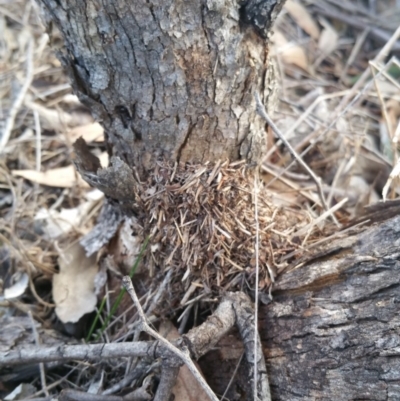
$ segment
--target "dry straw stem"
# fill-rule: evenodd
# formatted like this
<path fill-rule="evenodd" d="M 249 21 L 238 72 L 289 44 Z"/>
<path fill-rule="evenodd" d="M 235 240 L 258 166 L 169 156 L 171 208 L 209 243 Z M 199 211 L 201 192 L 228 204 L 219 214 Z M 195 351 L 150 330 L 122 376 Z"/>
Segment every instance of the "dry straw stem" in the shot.
<path fill-rule="evenodd" d="M 348 103 L 352 96 L 354 96 L 357 92 L 365 83 L 370 76 L 370 70 L 366 69 L 361 76 L 353 86 L 350 91 L 342 100 L 337 107 L 335 112 L 336 116 Z M 373 61 L 378 63 L 383 61 L 389 54 L 395 44 L 400 37 L 400 26 L 399 26 L 385 45 L 376 56 Z M 336 121 L 336 117 L 334 120 Z"/>
<path fill-rule="evenodd" d="M 284 144 L 295 159 L 305 170 L 310 176 L 316 184 L 317 186 L 320 199 L 325 211 L 328 211 L 329 209 L 325 199 L 322 187 L 320 178 L 316 176 L 314 172 L 310 168 L 301 158 L 294 149 L 272 120 L 268 114 L 263 104 L 262 103 L 258 91 L 255 95 L 257 106 L 257 110 L 260 115 L 268 124 L 274 132 Z"/>
<path fill-rule="evenodd" d="M 20 91 L 12 105 L 6 122 L 4 130 L 0 139 L 0 153 L 4 152 L 4 149 L 10 138 L 16 116 L 23 102 L 27 92 L 32 82 L 33 76 L 33 53 L 34 41 L 32 37 L 30 37 L 28 43 L 26 55 L 26 77 L 23 85 Z"/>
<path fill-rule="evenodd" d="M 40 363 L 39 366 L 40 374 L 40 378 L 43 392 L 47 398 L 49 396 L 49 392 L 47 387 L 46 380 L 45 368 L 43 363 Z M 31 323 L 35 341 L 36 346 L 40 345 L 40 340 L 39 335 L 36 329 L 36 324 L 33 318 L 31 311 L 28 312 L 28 313 Z"/>

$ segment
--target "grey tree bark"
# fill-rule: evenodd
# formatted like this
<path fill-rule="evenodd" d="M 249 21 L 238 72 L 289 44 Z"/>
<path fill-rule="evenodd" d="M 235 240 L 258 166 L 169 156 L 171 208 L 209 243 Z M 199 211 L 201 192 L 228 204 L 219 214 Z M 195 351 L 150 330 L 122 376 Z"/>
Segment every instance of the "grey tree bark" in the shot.
<path fill-rule="evenodd" d="M 254 90 L 260 92 L 265 102 L 271 91 L 268 64 L 268 49 L 266 37 L 285 0 L 245 1 L 230 0 L 196 1 L 178 1 L 110 0 L 103 2 L 96 0 L 40 0 L 49 27 L 57 25 L 66 44 L 59 54 L 81 101 L 89 107 L 105 128 L 107 141 L 111 152 L 144 174 L 153 168 L 155 160 L 162 159 L 175 161 L 200 163 L 228 158 L 232 161 L 242 158 L 255 162 L 259 160 L 265 148 L 265 124 L 255 113 Z"/>

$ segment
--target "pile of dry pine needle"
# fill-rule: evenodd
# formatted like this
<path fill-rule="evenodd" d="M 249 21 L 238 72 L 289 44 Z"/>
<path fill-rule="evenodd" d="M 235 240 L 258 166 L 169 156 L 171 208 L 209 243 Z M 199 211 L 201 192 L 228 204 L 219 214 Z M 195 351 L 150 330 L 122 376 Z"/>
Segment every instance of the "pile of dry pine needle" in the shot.
<path fill-rule="evenodd" d="M 87 268 L 80 278 L 90 284 L 78 304 L 67 305 L 68 309 L 94 311 L 100 297 L 105 294 L 106 311 L 111 309 L 123 268 L 131 268 L 145 235 L 152 234 L 146 257 L 146 274 L 158 277 L 149 284 L 138 271 L 138 293 L 150 320 L 155 323 L 159 318 L 155 302 L 167 290 L 167 305 L 171 316 L 179 315 L 180 329 L 185 331 L 189 312 L 194 310 L 194 321 L 216 301 L 219 289 L 227 290 L 242 289 L 252 293 L 256 285 L 267 294 L 272 282 L 290 263 L 296 264 L 296 256 L 307 252 L 360 213 L 361 209 L 379 199 L 397 159 L 400 107 L 399 63 L 396 57 L 400 44 L 396 18 L 391 19 L 385 13 L 395 14 L 396 1 L 385 2 L 385 9 L 363 9 L 353 1 L 322 1 L 307 7 L 290 0 L 277 23 L 273 56 L 280 73 L 282 85 L 279 105 L 274 120 L 287 139 L 322 181 L 320 188 L 299 165 L 292 166 L 292 158 L 270 130 L 270 150 L 263 164 L 262 184 L 255 187 L 244 164 L 221 161 L 217 166 L 175 166 L 160 164 L 151 182 L 145 183 L 140 201 L 150 220 L 125 221 L 101 258 L 87 257 L 83 251 L 70 251 L 93 226 L 102 203 L 102 194 L 90 189 L 77 175 L 72 164 L 73 142 L 81 135 L 106 166 L 102 129 L 73 95 L 58 61 L 48 46 L 48 38 L 41 25 L 34 4 L 23 0 L 0 3 L 0 25 L 3 35 L 0 45 L 0 95 L 2 112 L 0 213 L 2 217 L 0 278 L 2 286 L 0 343 L 3 350 L 24 343 L 34 343 L 34 321 L 40 322 L 39 337 L 43 343 L 71 341 L 51 329 L 55 306 L 51 291 L 55 284 L 71 289 L 70 277 L 76 277 L 78 267 L 84 264 Z M 120 377 L 129 376 L 130 362 L 122 361 L 69 366 L 47 373 L 44 380 L 26 379 L 35 397 L 71 386 L 87 389 L 91 383 L 117 390 Z M 136 336 L 135 315 L 128 306 L 116 312 L 102 334 L 104 341 L 119 341 Z M 256 284 L 254 240 L 256 228 L 255 204 L 258 208 L 260 281 Z M 335 221 L 324 211 L 318 191 L 322 191 Z M 102 277 L 103 288 L 96 294 L 92 287 L 94 277 Z M 10 387 L 6 386 L 5 395 L 21 377 L 17 373 Z M 68 315 L 63 323 L 80 319 L 75 315 Z M 386 186 L 388 196 L 395 197 L 397 193 Z M 65 255 L 72 255 L 69 262 L 64 264 Z"/>

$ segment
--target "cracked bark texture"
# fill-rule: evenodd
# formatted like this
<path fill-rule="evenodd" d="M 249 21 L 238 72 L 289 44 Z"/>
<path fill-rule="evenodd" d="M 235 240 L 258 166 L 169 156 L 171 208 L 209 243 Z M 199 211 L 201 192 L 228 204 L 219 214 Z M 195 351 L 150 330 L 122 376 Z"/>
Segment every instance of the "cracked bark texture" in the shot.
<path fill-rule="evenodd" d="M 400 297 L 400 217 L 396 217 L 376 227 L 372 227 L 360 235 L 342 239 L 329 247 L 330 251 L 311 261 L 304 266 L 283 276 L 277 287 L 273 303 L 262 310 L 261 333 L 269 370 L 272 393 L 276 395 L 275 400 L 400 400 L 400 317 L 399 313 Z"/>
<path fill-rule="evenodd" d="M 60 31 L 66 47 L 59 50 L 60 59 L 68 72 L 75 90 L 82 102 L 88 106 L 105 128 L 107 142 L 113 154 L 121 158 L 130 166 L 136 166 L 142 174 L 152 169 L 156 159 L 200 163 L 222 159 L 236 160 L 243 157 L 251 162 L 258 162 L 265 148 L 265 124 L 256 114 L 254 92 L 258 90 L 266 103 L 273 88 L 270 79 L 267 38 L 273 22 L 283 5 L 284 0 L 249 1 L 227 0 L 177 1 L 171 0 L 109 0 L 102 2 L 98 0 L 39 0 L 49 31 L 54 24 Z"/>

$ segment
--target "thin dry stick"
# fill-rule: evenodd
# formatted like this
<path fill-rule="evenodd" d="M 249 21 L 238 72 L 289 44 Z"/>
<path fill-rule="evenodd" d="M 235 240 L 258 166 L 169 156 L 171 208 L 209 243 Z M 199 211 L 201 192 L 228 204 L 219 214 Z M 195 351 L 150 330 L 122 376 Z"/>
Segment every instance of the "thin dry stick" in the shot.
<path fill-rule="evenodd" d="M 73 345 L 28 347 L 4 352 L 0 352 L 0 367 L 31 363 L 36 363 L 56 361 L 79 360 L 86 360 L 128 357 L 132 356 L 145 357 L 152 355 L 156 352 L 155 356 L 158 357 L 162 355 L 157 352 L 155 342 L 140 341 L 133 343 L 85 344 Z"/>
<path fill-rule="evenodd" d="M 318 189 L 319 196 L 322 204 L 325 211 L 329 210 L 328 206 L 325 199 L 320 179 L 315 174 L 305 162 L 301 158 L 294 149 L 271 119 L 262 103 L 258 91 L 255 95 L 257 106 L 257 110 L 260 115 L 268 124 L 274 132 L 284 144 L 292 155 L 296 160 L 307 172 L 311 177 L 316 184 Z"/>
<path fill-rule="evenodd" d="M 326 94 L 318 96 L 313 102 L 300 116 L 295 123 L 288 128 L 285 133 L 285 137 L 287 137 L 291 134 L 309 117 L 316 107 L 322 102 L 338 97 L 344 96 L 350 90 L 346 90 L 338 92 L 331 94 Z M 281 141 L 278 141 L 266 154 L 264 157 L 264 160 L 268 160 L 271 155 L 276 151 L 277 147 L 281 145 Z M 299 149 L 306 140 L 309 141 L 309 136 L 306 138 L 295 147 Z"/>
<path fill-rule="evenodd" d="M 325 212 L 316 219 L 311 222 L 306 226 L 302 228 L 293 234 L 292 237 L 301 236 L 307 233 L 307 231 L 311 230 L 314 226 L 321 222 L 325 219 L 330 215 L 331 215 L 336 211 L 340 209 L 348 200 L 348 198 L 344 198 L 330 209 L 329 210 Z"/>
<path fill-rule="evenodd" d="M 370 32 L 370 28 L 368 27 L 363 30 L 361 34 L 357 36 L 356 42 L 352 50 L 344 68 L 340 76 L 340 80 L 343 82 L 347 74 L 349 67 L 352 65 L 361 49 L 367 37 Z"/>
<path fill-rule="evenodd" d="M 366 69 L 351 89 L 351 92 L 346 95 L 342 100 L 336 109 L 334 114 L 338 114 L 339 111 L 342 110 L 345 105 L 347 105 L 350 99 L 356 92 L 360 88 L 365 84 L 370 75 L 370 70 Z M 395 44 L 400 37 L 400 25 L 394 33 L 390 39 L 380 51 L 374 59 L 375 62 L 379 62 L 384 60 L 388 55 Z"/>
<path fill-rule="evenodd" d="M 153 401 L 164 401 L 169 399 L 179 373 L 180 367 L 172 366 L 166 366 L 168 365 L 162 367 L 161 376 L 159 384 L 155 395 Z"/>
<path fill-rule="evenodd" d="M 254 386 L 254 390 L 253 394 L 254 398 L 254 401 L 257 401 L 258 397 L 257 398 L 258 391 L 257 387 L 258 383 L 258 361 L 257 354 L 258 346 L 257 348 L 258 332 L 258 302 L 259 294 L 258 290 L 259 282 L 259 231 L 258 208 L 258 187 L 257 182 L 259 178 L 257 172 L 259 171 L 257 170 L 254 176 L 254 216 L 256 228 L 255 248 L 256 268 L 255 291 L 254 325 Z"/>
<path fill-rule="evenodd" d="M 47 398 L 48 396 L 49 398 L 49 392 L 47 387 L 45 370 L 44 363 L 40 363 L 39 366 L 41 383 L 43 392 Z M 27 311 L 31 322 L 32 327 L 32 331 L 34 336 L 36 346 L 40 346 L 40 341 L 38 333 L 36 329 L 35 321 L 34 320 L 31 311 Z"/>
<path fill-rule="evenodd" d="M 209 396 L 211 400 L 215 401 L 219 401 L 215 394 L 201 375 L 197 369 L 195 365 L 189 356 L 184 352 L 180 350 L 174 346 L 168 341 L 160 335 L 153 329 L 148 325 L 147 320 L 136 294 L 131 280 L 129 276 L 123 276 L 123 285 L 125 289 L 130 296 L 137 309 L 139 316 L 141 320 L 142 329 L 150 335 L 157 339 L 161 343 L 168 349 L 180 358 L 186 365 L 193 375 Z"/>
<path fill-rule="evenodd" d="M 170 282 L 173 270 L 171 269 L 164 278 L 156 293 L 152 298 L 151 304 L 149 306 L 146 310 L 146 316 L 149 316 L 154 310 L 157 306 L 159 301 L 164 293 L 165 290 L 167 286 Z"/>
<path fill-rule="evenodd" d="M 227 397 L 225 397 L 229 390 L 231 386 L 236 375 L 245 353 L 243 352 L 239 359 L 231 378 L 221 398 L 221 401 L 222 401 Z"/>
<path fill-rule="evenodd" d="M 36 138 L 36 171 L 40 172 L 41 168 L 42 151 L 41 146 L 41 127 L 40 123 L 39 114 L 36 109 L 33 111 L 35 124 Z"/>
<path fill-rule="evenodd" d="M 33 40 L 32 36 L 29 40 L 28 45 L 26 60 L 26 77 L 23 85 L 19 93 L 11 107 L 5 126 L 4 130 L 0 139 L 0 153 L 3 152 L 5 147 L 9 140 L 14 124 L 15 118 L 24 100 L 26 94 L 31 84 L 33 77 Z"/>

